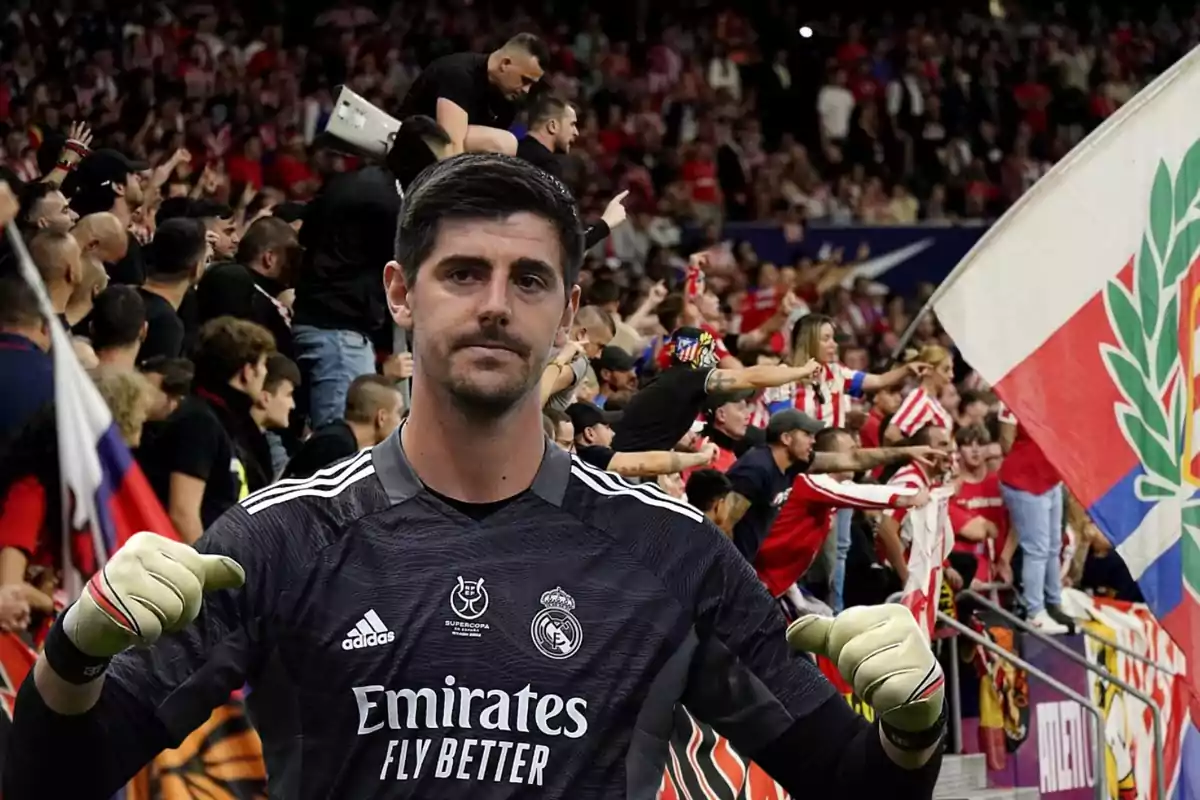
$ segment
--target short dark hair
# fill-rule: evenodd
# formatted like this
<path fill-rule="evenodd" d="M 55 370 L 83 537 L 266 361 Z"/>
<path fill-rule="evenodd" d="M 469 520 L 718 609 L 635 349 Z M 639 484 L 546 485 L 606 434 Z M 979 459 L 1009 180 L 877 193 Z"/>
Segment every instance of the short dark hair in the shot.
<path fill-rule="evenodd" d="M 147 273 L 149 277 L 167 281 L 177 281 L 187 277 L 205 255 L 206 245 L 206 233 L 204 224 L 198 219 L 181 217 L 169 219 L 159 226 L 150 245 Z"/>
<path fill-rule="evenodd" d="M 960 395 L 959 409 L 964 409 L 968 406 L 974 403 L 983 403 L 986 405 L 990 405 L 989 399 L 985 393 L 977 390 L 965 390 Z"/>
<path fill-rule="evenodd" d="M 132 286 L 114 284 L 107 287 L 96 296 L 91 317 L 90 328 L 92 343 L 95 350 L 127 346 L 138 341 L 146 319 L 145 304 L 139 292 Z"/>
<path fill-rule="evenodd" d="M 843 436 L 852 438 L 852 434 L 844 428 L 838 427 L 827 427 L 818 432 L 814 438 L 813 450 L 816 452 L 831 452 L 836 448 L 839 438 Z"/>
<path fill-rule="evenodd" d="M 698 469 L 691 474 L 687 482 L 685 490 L 688 502 L 696 508 L 705 513 L 709 512 L 715 507 L 716 503 L 730 493 L 733 488 L 730 479 L 723 473 L 718 470 L 710 468 Z"/>
<path fill-rule="evenodd" d="M 35 292 L 21 275 L 6 275 L 0 278 L 0 327 L 29 327 L 41 324 L 44 320 Z"/>
<path fill-rule="evenodd" d="M 439 162 L 422 172 L 412 184 L 402 206 L 397 227 L 395 255 L 403 270 L 406 283 L 413 287 L 420 266 L 433 250 L 441 223 L 446 220 L 499 220 L 524 211 L 547 219 L 558 232 L 561 249 L 564 293 L 568 293 L 576 281 L 583 258 L 583 233 L 574 199 L 562 183 L 523 159 L 498 154 L 464 154 Z"/>
<path fill-rule="evenodd" d="M 276 217 L 268 216 L 257 219 L 252 223 L 240 240 L 236 255 L 236 262 L 245 265 L 249 265 L 257 261 L 265 253 L 283 247 L 294 246 L 298 240 L 296 232 L 287 222 Z"/>
<path fill-rule="evenodd" d="M 189 393 L 195 372 L 194 366 L 191 361 L 185 358 L 172 358 L 165 356 L 154 356 L 142 363 L 139 370 L 144 374 L 156 374 L 161 376 L 161 388 L 164 393 L 172 397 L 183 397 Z"/>
<path fill-rule="evenodd" d="M 550 52 L 548 47 L 542 39 L 531 33 L 523 32 L 513 36 L 504 44 L 504 49 L 518 49 L 527 53 L 538 61 L 540 66 L 545 68 L 550 60 Z"/>
<path fill-rule="evenodd" d="M 380 406 L 385 402 L 384 398 L 399 394 L 399 390 L 392 379 L 376 374 L 365 374 L 359 376 L 352 381 L 346 395 L 345 419 L 350 422 L 371 423 Z"/>
<path fill-rule="evenodd" d="M 543 416 L 543 431 L 546 436 L 553 439 L 556 434 L 556 424 L 545 412 L 550 409 L 544 409 Z"/>
<path fill-rule="evenodd" d="M 571 422 L 571 417 L 565 411 L 551 407 L 547 407 L 543 409 L 543 415 L 556 425 L 559 425 L 565 422 Z"/>
<path fill-rule="evenodd" d="M 286 356 L 278 353 L 274 353 L 268 357 L 266 364 L 267 373 L 263 385 L 264 391 L 275 392 L 283 382 L 289 382 L 294 387 L 299 387 L 301 383 L 301 373 L 296 363 Z"/>
<path fill-rule="evenodd" d="M 267 329 L 255 323 L 223 315 L 209 321 L 200 328 L 198 343 L 194 354 L 195 378 L 201 385 L 218 386 L 227 383 L 237 375 L 246 365 L 255 364 L 264 356 L 270 355 L 275 349 L 275 338 Z"/>
<path fill-rule="evenodd" d="M 18 193 L 19 209 L 16 221 L 19 229 L 27 230 L 33 226 L 34 211 L 43 199 L 53 192 L 59 191 L 58 187 L 43 181 L 31 181 L 22 186 Z"/>
<path fill-rule="evenodd" d="M 536 97 L 528 112 L 528 127 L 534 128 L 546 122 L 561 118 L 569 105 L 567 101 L 550 92 L 545 92 Z"/>

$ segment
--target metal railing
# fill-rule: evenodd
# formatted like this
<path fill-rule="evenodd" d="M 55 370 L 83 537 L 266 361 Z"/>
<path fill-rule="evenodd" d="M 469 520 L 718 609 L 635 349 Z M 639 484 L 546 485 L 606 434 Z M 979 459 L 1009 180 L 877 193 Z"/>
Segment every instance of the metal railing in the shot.
<path fill-rule="evenodd" d="M 1095 795 L 1098 800 L 1104 800 L 1108 797 L 1105 757 L 1106 753 L 1103 733 L 1104 721 L 1102 709 L 1090 700 L 1035 666 L 1005 649 L 939 610 L 937 614 L 938 622 L 954 630 L 959 636 L 963 636 L 1002 660 L 1022 670 L 1088 710 L 1094 721 L 1093 747 L 1094 751 Z M 951 694 L 956 695 L 959 689 L 956 683 Z M 959 734 L 961 738 L 961 714 L 959 714 Z M 957 673 L 957 668 L 952 666 L 952 672 Z M 953 708 L 958 706 L 956 697 Z"/>
<path fill-rule="evenodd" d="M 1153 715 L 1154 767 L 1157 800 L 1163 800 L 1165 793 L 1165 784 L 1163 760 L 1163 731 L 1161 711 L 1148 694 L 1140 691 L 1102 667 L 1089 661 L 1086 657 L 1074 651 L 1051 636 L 1039 631 L 1036 627 L 974 591 L 967 588 L 956 595 L 956 600 L 966 598 L 978 603 L 1044 644 L 1082 667 L 1088 672 L 1120 688 L 1146 705 Z M 1102 739 L 1096 742 L 1102 754 L 1105 746 Z M 1082 626 L 1075 626 L 1082 632 L 1087 632 Z M 1103 637 L 1095 637 L 1105 641 Z"/>

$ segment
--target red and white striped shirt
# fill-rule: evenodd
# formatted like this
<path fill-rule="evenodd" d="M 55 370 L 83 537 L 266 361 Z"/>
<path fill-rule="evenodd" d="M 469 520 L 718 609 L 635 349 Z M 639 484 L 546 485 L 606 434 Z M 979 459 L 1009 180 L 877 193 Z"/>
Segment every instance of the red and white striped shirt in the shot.
<path fill-rule="evenodd" d="M 772 413 L 782 410 L 790 405 L 816 419 L 824 422 L 831 427 L 844 427 L 848 413 L 852 410 L 852 400 L 862 396 L 866 373 L 850 369 L 839 363 L 825 364 L 814 378 L 800 383 L 766 390 L 768 406 Z"/>
<path fill-rule="evenodd" d="M 801 578 L 811 565 L 829 533 L 833 514 L 838 508 L 879 509 L 894 508 L 900 497 L 910 497 L 917 494 L 917 490 L 905 486 L 857 484 L 851 481 L 841 482 L 828 475 L 806 475 L 797 476 L 787 500 L 781 508 L 756 556 L 755 564 L 759 577 L 774 597 L 779 597 Z"/>
<path fill-rule="evenodd" d="M 910 437 L 922 428 L 930 424 L 952 430 L 954 420 L 937 399 L 918 386 L 905 397 L 899 408 L 890 420 L 905 437 Z"/>

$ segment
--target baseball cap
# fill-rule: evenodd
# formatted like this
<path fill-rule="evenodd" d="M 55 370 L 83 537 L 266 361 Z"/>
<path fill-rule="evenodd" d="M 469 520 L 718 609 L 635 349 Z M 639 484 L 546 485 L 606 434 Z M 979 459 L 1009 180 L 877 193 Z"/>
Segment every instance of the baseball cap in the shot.
<path fill-rule="evenodd" d="M 635 370 L 635 361 L 629 353 L 621 348 L 610 344 L 604 347 L 599 355 L 592 363 L 593 368 L 597 373 L 601 370 L 609 370 L 615 372 L 626 372 Z"/>
<path fill-rule="evenodd" d="M 72 208 L 82 215 L 110 209 L 116 186 L 125 184 L 129 174 L 143 171 L 149 168 L 148 162 L 132 160 L 115 149 L 98 149 L 86 156 L 64 182 L 64 191 L 70 196 Z"/>
<path fill-rule="evenodd" d="M 590 402 L 579 401 L 572 404 L 566 409 L 566 413 L 570 419 L 577 435 L 585 429 L 602 424 L 611 426 L 616 424 L 621 418 L 621 412 L 606 412 Z"/>
<path fill-rule="evenodd" d="M 799 430 L 814 435 L 825 427 L 824 423 L 796 409 L 786 409 L 772 415 L 766 428 L 766 442 L 771 443 L 778 443 L 784 434 Z"/>

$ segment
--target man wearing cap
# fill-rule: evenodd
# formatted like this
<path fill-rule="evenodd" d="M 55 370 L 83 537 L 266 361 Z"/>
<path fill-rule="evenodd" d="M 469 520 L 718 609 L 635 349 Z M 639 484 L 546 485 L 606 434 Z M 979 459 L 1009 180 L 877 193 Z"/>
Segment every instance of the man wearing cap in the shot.
<path fill-rule="evenodd" d="M 733 493 L 730 497 L 729 519 L 733 527 L 733 542 L 745 558 L 752 563 L 780 507 L 787 501 L 794 479 L 802 473 L 852 472 L 864 471 L 879 465 L 909 461 L 936 463 L 944 457 L 943 453 L 930 446 L 883 448 L 845 452 L 813 452 L 814 437 L 824 427 L 823 423 L 796 409 L 788 409 L 772 415 L 766 430 L 766 444 L 751 449 L 735 462 L 727 474 L 733 486 Z"/>
<path fill-rule="evenodd" d="M 604 347 L 598 357 L 592 360 L 592 367 L 600 387 L 594 404 L 603 409 L 609 396 L 620 393 L 637 391 L 637 376 L 635 370 L 635 360 L 625 349 L 610 344 Z"/>
<path fill-rule="evenodd" d="M 717 341 L 708 331 L 684 326 L 674 332 L 668 344 L 670 366 L 634 395 L 616 429 L 613 448 L 620 452 L 632 452 L 673 449 L 690 429 L 712 395 L 779 386 L 808 378 L 821 367 L 815 360 L 799 367 L 780 365 L 744 367 L 729 369 L 718 368 Z"/>
<path fill-rule="evenodd" d="M 698 453 L 655 451 L 632 453 L 616 453 L 610 447 L 613 437 L 612 425 L 620 420 L 620 413 L 605 412 L 592 403 L 576 402 L 567 408 L 566 412 L 574 429 L 575 452 L 579 459 L 596 467 L 627 477 L 648 478 L 679 473 L 685 470 L 708 465 L 717 455 L 716 445 L 707 445 Z"/>
<path fill-rule="evenodd" d="M 144 198 L 139 173 L 149 168 L 147 162 L 133 161 L 114 149 L 98 149 L 83 159 L 63 184 L 63 189 L 70 199 L 71 209 L 81 217 L 98 212 L 112 212 L 128 232 L 134 212 L 142 205 Z M 145 265 L 141 247 L 136 238 L 127 233 L 128 245 L 125 256 L 118 262 L 107 265 L 110 278 L 113 282 L 139 286 L 145 281 Z"/>

